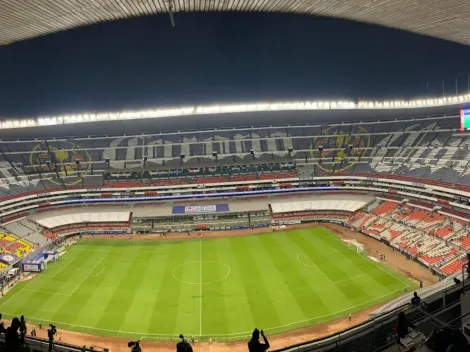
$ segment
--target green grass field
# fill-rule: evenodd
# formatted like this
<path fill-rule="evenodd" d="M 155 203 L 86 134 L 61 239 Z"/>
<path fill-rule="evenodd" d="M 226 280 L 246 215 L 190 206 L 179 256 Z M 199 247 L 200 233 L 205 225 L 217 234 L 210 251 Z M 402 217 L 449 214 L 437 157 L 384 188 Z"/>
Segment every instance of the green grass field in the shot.
<path fill-rule="evenodd" d="M 34 279 L 20 283 L 0 301 L 0 311 L 7 317 L 24 314 L 29 322 L 55 323 L 58 328 L 108 336 L 147 339 L 169 339 L 181 333 L 203 339 L 228 340 L 246 338 L 254 327 L 259 327 L 271 334 L 334 319 L 393 298 L 402 294 L 406 286 L 414 286 L 411 282 L 350 249 L 326 229 L 314 228 L 254 236 L 181 241 L 149 242 L 89 239 L 69 248 L 63 257 Z"/>

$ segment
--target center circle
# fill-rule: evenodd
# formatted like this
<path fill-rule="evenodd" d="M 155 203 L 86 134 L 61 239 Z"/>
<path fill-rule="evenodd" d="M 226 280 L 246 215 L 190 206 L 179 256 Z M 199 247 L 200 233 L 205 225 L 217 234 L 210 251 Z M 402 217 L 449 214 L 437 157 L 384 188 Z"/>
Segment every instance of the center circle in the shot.
<path fill-rule="evenodd" d="M 189 261 L 175 267 L 172 272 L 173 277 L 178 281 L 187 284 L 194 285 L 211 284 L 219 282 L 227 278 L 231 272 L 231 267 L 224 263 L 216 261 Z"/>

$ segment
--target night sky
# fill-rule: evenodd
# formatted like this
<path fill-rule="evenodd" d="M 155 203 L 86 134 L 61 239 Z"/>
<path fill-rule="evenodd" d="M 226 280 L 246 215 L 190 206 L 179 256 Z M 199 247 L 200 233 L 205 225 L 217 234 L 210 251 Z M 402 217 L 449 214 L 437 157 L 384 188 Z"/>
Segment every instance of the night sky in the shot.
<path fill-rule="evenodd" d="M 95 111 L 108 111 L 169 105 L 285 99 L 357 99 L 408 98 L 426 95 L 426 82 L 430 82 L 429 95 L 442 95 L 442 79 L 446 79 L 445 88 L 447 94 L 455 94 L 455 77 L 459 75 L 459 93 L 467 92 L 467 76 L 470 70 L 470 47 L 386 28 L 341 20 L 294 15 L 247 13 L 193 13 L 175 15 L 176 29 L 170 26 L 169 16 L 165 15 L 101 24 L 0 47 L 0 116 L 4 118 Z"/>

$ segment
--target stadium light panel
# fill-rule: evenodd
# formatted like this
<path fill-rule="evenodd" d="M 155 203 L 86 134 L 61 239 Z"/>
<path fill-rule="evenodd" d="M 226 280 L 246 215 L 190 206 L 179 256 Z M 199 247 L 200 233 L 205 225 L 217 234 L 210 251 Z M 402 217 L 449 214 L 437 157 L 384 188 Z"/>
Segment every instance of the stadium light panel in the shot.
<path fill-rule="evenodd" d="M 41 117 L 23 122 L 26 120 L 8 120 L 0 123 L 0 129 L 17 128 L 22 128 L 36 126 L 44 126 L 62 124 L 80 123 L 94 121 L 132 120 L 165 117 L 202 115 L 207 114 L 216 114 L 265 111 L 319 110 L 336 109 L 387 109 L 392 107 L 398 109 L 402 108 L 429 107 L 470 102 L 470 93 L 464 95 L 440 98 L 428 99 L 419 99 L 408 101 L 400 101 L 396 100 L 388 101 L 361 101 L 357 103 L 350 101 L 305 101 L 283 102 L 262 102 L 251 104 L 233 104 L 221 105 L 189 106 L 174 108 L 157 109 L 137 111 L 125 111 L 117 113 L 101 113 L 97 114 L 91 113 L 57 116 L 53 117 Z"/>

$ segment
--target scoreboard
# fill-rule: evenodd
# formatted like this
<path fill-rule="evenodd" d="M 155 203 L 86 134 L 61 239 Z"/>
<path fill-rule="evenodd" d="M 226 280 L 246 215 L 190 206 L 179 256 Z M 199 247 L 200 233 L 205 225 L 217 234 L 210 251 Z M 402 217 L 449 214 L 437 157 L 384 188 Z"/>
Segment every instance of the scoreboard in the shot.
<path fill-rule="evenodd" d="M 460 119 L 461 131 L 470 131 L 470 109 L 462 109 L 460 112 Z"/>

